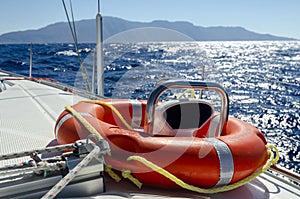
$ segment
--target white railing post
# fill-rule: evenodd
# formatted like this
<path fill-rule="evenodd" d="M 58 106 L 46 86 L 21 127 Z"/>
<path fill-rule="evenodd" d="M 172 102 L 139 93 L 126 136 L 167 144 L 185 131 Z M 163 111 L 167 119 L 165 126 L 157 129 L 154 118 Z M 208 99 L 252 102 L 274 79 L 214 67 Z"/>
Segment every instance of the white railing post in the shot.
<path fill-rule="evenodd" d="M 103 58 L 103 41 L 102 22 L 102 17 L 100 13 L 100 4 L 98 1 L 98 5 L 99 7 L 98 12 L 96 16 L 96 53 L 97 77 L 97 94 L 103 96 L 104 94 L 104 77 Z"/>

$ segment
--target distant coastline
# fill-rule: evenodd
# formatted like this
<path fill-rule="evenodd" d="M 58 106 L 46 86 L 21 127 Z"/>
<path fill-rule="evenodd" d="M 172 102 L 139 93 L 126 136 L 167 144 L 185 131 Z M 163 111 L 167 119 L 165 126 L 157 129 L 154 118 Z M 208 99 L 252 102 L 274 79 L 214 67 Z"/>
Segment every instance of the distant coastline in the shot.
<path fill-rule="evenodd" d="M 103 19 L 104 32 L 103 33 L 104 40 L 108 42 L 152 42 L 175 41 L 257 41 L 280 40 L 298 40 L 293 38 L 272 35 L 270 34 L 262 34 L 247 30 L 242 27 L 226 27 L 222 26 L 214 27 L 208 27 L 196 26 L 190 22 L 180 21 L 173 22 L 160 20 L 149 22 L 142 22 L 130 21 L 115 17 L 105 16 Z M 59 22 L 39 29 L 33 30 L 19 31 L 7 33 L 0 35 L 0 44 L 36 43 L 69 43 L 73 42 L 67 22 Z M 96 33 L 96 23 L 94 19 L 77 21 L 76 26 L 79 43 L 95 43 Z"/>

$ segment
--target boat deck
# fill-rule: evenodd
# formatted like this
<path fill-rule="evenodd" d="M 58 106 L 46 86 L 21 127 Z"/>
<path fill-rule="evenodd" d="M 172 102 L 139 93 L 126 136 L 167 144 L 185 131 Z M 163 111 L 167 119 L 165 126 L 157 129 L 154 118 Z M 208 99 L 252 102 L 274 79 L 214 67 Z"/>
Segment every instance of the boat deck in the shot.
<path fill-rule="evenodd" d="M 7 80 L 5 83 L 6 90 L 0 91 L 0 139 L 1 143 L 0 148 L 0 154 L 4 154 L 46 147 L 45 146 L 54 138 L 54 125 L 59 114 L 64 110 L 64 106 L 73 104 L 85 98 L 80 97 L 69 92 L 67 92 L 38 83 L 34 81 L 20 80 Z M 2 74 L 0 72 L 0 79 Z M 9 78 L 13 79 L 15 78 L 11 77 Z"/>
<path fill-rule="evenodd" d="M 23 80 L 7 80 L 5 83 L 5 90 L 0 91 L 0 154 L 4 154 L 40 148 L 45 147 L 50 141 L 54 139 L 54 125 L 59 114 L 63 111 L 65 106 L 76 103 L 85 98 L 74 94 L 33 81 Z M 273 199 L 286 198 L 291 199 L 300 198 L 300 192 L 299 187 L 290 184 L 281 178 L 277 177 L 270 173 L 267 173 L 260 176 L 246 185 L 231 191 L 214 194 L 201 194 L 184 190 L 170 190 L 146 187 L 139 189 L 128 181 L 124 179 L 120 183 L 115 182 L 110 178 L 105 176 L 106 186 L 106 192 L 98 195 L 84 198 L 149 198 L 218 198 L 236 198 L 251 199 L 255 198 L 264 199 Z M 9 162 L 6 161 L 0 161 L 0 168 Z M 0 79 L 6 77 L 7 74 L 0 72 Z"/>

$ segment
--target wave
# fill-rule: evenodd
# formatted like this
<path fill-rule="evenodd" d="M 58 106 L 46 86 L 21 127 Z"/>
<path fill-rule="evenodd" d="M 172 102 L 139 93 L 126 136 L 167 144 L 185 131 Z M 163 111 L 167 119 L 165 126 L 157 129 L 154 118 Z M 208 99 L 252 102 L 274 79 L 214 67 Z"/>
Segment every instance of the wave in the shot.
<path fill-rule="evenodd" d="M 139 99 L 147 99 L 157 81 L 161 79 L 172 78 L 187 78 L 193 80 L 198 80 L 202 78 L 202 66 L 205 66 L 205 80 L 216 81 L 222 84 L 228 92 L 230 97 L 230 115 L 234 116 L 253 124 L 263 132 L 269 142 L 278 146 L 281 154 L 281 158 L 279 164 L 300 174 L 300 112 L 300 41 L 281 42 L 277 41 L 260 42 L 180 42 L 109 44 L 104 44 L 105 66 L 104 74 L 105 82 L 105 95 L 112 98 L 121 97 Z M 66 44 L 34 45 L 34 76 L 40 76 L 45 75 L 67 84 L 85 88 L 78 62 L 77 55 L 73 45 Z M 29 45 L 0 45 L 0 61 L 2 69 L 28 75 Z M 90 80 L 92 73 L 94 44 L 80 44 L 80 54 Z M 172 97 L 174 93 L 168 93 L 165 97 Z"/>

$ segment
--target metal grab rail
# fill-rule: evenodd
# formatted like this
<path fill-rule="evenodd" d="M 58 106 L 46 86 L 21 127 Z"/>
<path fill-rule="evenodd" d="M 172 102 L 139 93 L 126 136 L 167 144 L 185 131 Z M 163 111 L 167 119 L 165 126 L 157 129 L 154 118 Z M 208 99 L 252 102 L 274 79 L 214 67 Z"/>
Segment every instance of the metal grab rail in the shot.
<path fill-rule="evenodd" d="M 293 181 L 298 183 L 299 185 L 300 183 L 300 177 L 299 175 L 288 170 L 277 166 L 276 165 L 272 165 L 270 168 L 271 171 L 274 171 L 280 174 L 289 178 Z"/>
<path fill-rule="evenodd" d="M 220 127 L 222 128 L 218 128 L 219 133 L 220 135 L 222 131 L 226 121 L 228 120 L 229 110 L 229 100 L 228 95 L 224 88 L 220 85 L 216 83 L 212 82 L 193 81 L 185 80 L 181 80 L 175 79 L 177 80 L 167 80 L 158 82 L 158 84 L 152 92 L 149 97 L 148 102 L 147 100 L 146 114 L 148 121 L 146 131 L 149 133 L 153 134 L 154 114 L 155 110 L 155 106 L 157 103 L 159 98 L 163 92 L 169 89 L 174 88 L 183 88 L 190 89 L 190 88 L 194 89 L 196 88 L 204 90 L 213 90 L 217 92 L 220 96 L 221 98 L 221 108 Z"/>

